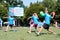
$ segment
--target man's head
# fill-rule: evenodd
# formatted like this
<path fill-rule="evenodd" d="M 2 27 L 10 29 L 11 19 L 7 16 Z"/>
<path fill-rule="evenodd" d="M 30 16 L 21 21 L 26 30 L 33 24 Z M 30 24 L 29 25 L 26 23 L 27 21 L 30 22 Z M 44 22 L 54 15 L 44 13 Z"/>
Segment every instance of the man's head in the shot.
<path fill-rule="evenodd" d="M 38 16 L 37 13 L 34 13 L 33 16 Z"/>
<path fill-rule="evenodd" d="M 48 13 L 48 10 L 45 10 L 45 13 Z"/>
<path fill-rule="evenodd" d="M 48 9 L 46 7 L 45 9 L 45 13 L 48 13 Z"/>

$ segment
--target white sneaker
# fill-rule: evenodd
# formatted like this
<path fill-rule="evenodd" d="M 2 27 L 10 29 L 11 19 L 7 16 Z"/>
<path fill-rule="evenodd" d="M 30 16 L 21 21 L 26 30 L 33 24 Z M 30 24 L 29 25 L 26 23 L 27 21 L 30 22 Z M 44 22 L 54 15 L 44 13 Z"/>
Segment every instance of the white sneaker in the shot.
<path fill-rule="evenodd" d="M 38 32 L 36 32 L 36 34 L 38 37 L 40 33 Z"/>
<path fill-rule="evenodd" d="M 52 33 L 55 35 L 56 35 L 56 33 Z"/>
<path fill-rule="evenodd" d="M 29 30 L 28 33 L 31 33 Z"/>

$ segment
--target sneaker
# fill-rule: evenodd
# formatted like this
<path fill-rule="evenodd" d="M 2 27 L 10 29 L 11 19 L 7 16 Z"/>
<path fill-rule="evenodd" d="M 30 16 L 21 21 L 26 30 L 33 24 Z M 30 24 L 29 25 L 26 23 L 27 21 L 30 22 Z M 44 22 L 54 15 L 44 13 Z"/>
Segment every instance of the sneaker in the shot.
<path fill-rule="evenodd" d="M 8 31 L 3 31 L 6 32 Z"/>
<path fill-rule="evenodd" d="M 38 37 L 40 33 L 38 32 L 36 32 L 36 34 Z"/>
<path fill-rule="evenodd" d="M 55 35 L 56 35 L 56 33 L 52 33 Z"/>
<path fill-rule="evenodd" d="M 31 33 L 29 30 L 28 33 Z"/>

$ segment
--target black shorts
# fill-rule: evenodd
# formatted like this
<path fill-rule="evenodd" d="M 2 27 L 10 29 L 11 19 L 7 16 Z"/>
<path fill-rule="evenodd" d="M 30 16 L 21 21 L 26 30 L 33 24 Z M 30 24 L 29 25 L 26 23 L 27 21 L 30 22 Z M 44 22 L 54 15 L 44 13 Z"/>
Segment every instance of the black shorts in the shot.
<path fill-rule="evenodd" d="M 0 26 L 1 28 L 1 23 Z"/>
<path fill-rule="evenodd" d="M 48 30 L 49 29 L 49 25 L 45 23 L 43 24 L 43 28 Z"/>
<path fill-rule="evenodd" d="M 11 27 L 13 27 L 13 24 L 8 25 Z"/>

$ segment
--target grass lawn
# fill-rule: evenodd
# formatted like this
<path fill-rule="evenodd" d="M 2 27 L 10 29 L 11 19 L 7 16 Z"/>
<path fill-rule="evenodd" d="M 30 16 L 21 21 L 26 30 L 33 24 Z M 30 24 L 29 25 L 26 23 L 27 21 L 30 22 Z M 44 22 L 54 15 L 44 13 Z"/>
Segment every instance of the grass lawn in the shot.
<path fill-rule="evenodd" d="M 60 29 L 58 29 L 51 27 L 50 29 L 54 30 L 54 31 L 58 34 L 54 35 L 48 32 L 44 29 L 41 34 L 40 36 L 36 36 L 35 31 L 34 33 L 34 29 L 32 29 L 33 32 L 31 34 L 27 33 L 28 29 L 27 27 L 19 27 L 15 28 L 17 29 L 17 32 L 11 31 L 9 30 L 8 32 L 4 32 L 5 28 L 4 26 L 2 30 L 0 30 L 0 40 L 60 40 Z"/>

